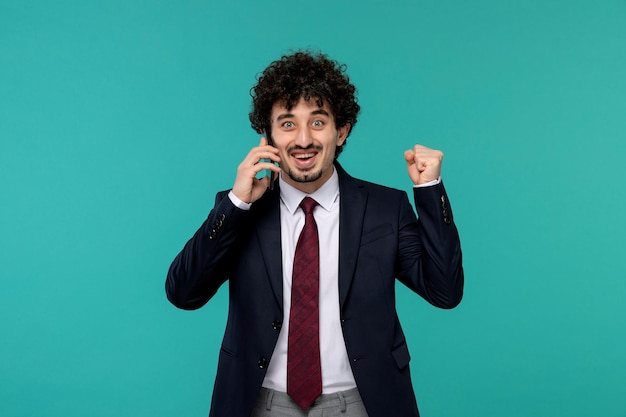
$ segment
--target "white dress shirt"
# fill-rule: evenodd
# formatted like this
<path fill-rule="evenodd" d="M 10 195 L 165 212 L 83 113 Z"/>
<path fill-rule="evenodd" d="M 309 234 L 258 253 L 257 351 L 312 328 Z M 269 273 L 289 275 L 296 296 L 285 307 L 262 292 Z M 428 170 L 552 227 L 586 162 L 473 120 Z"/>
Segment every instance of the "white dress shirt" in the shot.
<path fill-rule="evenodd" d="M 283 323 L 279 337 L 263 383 L 264 387 L 284 392 L 287 390 L 287 354 L 293 262 L 296 245 L 305 221 L 304 213 L 299 206 L 303 198 L 309 196 L 318 202 L 313 212 L 318 227 L 320 254 L 320 292 L 319 299 L 320 319 L 319 323 L 320 333 L 320 348 L 322 376 L 322 393 L 326 394 L 355 388 L 356 384 L 351 370 L 343 336 L 340 320 L 338 283 L 339 249 L 339 188 L 338 175 L 335 171 L 330 179 L 316 191 L 309 195 L 291 186 L 280 178 L 281 241 L 283 276 Z"/>

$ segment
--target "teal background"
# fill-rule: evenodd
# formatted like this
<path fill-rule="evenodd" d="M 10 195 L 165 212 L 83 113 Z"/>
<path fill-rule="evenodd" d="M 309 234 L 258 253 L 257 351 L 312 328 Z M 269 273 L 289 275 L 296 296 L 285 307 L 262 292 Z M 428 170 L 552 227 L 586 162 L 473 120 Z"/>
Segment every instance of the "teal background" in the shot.
<path fill-rule="evenodd" d="M 177 310 L 166 301 L 163 285 L 169 263 L 210 211 L 215 191 L 231 187 L 239 161 L 260 140 L 247 121 L 254 76 L 273 60 L 295 48 L 316 47 L 345 63 L 358 90 L 363 113 L 339 161 L 356 177 L 410 190 L 401 152 L 416 142 L 445 151 L 443 174 L 463 242 L 467 295 L 455 311 L 437 310 L 400 287 L 397 306 L 409 340 L 413 380 L 423 416 L 617 416 L 626 417 L 626 303 L 624 156 L 626 152 L 626 2 L 621 0 L 467 1 L 460 0 L 269 2 L 243 1 L 0 1 L 0 416 L 206 416 L 227 309 L 225 290 L 195 313 Z"/>

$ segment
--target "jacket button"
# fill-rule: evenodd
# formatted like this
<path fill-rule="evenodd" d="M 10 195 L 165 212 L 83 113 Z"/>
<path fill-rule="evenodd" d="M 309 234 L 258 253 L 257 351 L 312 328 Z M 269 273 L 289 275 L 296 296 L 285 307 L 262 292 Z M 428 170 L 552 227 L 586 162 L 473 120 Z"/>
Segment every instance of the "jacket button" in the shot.
<path fill-rule="evenodd" d="M 268 363 L 267 359 L 263 358 L 261 358 L 258 362 L 258 366 L 260 369 L 264 369 L 267 365 Z"/>
<path fill-rule="evenodd" d="M 451 224 L 451 219 L 448 213 L 448 208 L 446 202 L 445 196 L 441 196 L 441 200 L 442 212 L 444 219 L 444 223 L 448 225 Z"/>
<path fill-rule="evenodd" d="M 444 223 L 448 225 L 451 223 L 451 220 L 448 213 L 447 209 L 444 208 L 442 213 L 444 217 Z"/>
<path fill-rule="evenodd" d="M 275 330 L 280 330 L 282 326 L 282 323 L 279 321 L 274 321 L 272 324 L 272 328 Z"/>

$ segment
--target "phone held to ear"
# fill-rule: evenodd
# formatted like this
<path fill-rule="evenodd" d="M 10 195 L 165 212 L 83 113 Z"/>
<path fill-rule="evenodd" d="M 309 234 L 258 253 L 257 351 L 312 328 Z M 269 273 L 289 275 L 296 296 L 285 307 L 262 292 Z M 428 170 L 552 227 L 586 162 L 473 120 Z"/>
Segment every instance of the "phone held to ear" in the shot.
<path fill-rule="evenodd" d="M 273 139 L 272 141 L 271 135 L 271 131 L 270 126 L 268 126 L 264 129 L 265 137 L 266 135 L 267 144 L 271 146 L 274 146 Z M 275 172 L 271 170 L 267 170 L 266 175 L 270 177 L 270 180 L 269 189 L 272 190 L 274 189 L 275 177 Z M 273 162 L 270 159 L 269 162 Z"/>

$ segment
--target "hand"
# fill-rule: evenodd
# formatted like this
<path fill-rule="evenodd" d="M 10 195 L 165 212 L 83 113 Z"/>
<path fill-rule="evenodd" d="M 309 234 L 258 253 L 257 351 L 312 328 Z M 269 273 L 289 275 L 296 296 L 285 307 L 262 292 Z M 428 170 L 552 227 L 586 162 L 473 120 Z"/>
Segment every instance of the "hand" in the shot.
<path fill-rule="evenodd" d="M 232 191 L 236 197 L 245 202 L 252 203 L 260 198 L 265 192 L 269 186 L 270 182 L 270 178 L 266 176 L 260 179 L 256 178 L 256 175 L 263 170 L 271 170 L 276 173 L 280 173 L 280 168 L 274 164 L 280 162 L 278 151 L 275 147 L 268 145 L 265 137 L 262 137 L 259 146 L 252 148 L 246 157 L 238 167 L 235 182 Z"/>
<path fill-rule="evenodd" d="M 404 157 L 407 164 L 408 173 L 413 183 L 417 185 L 426 183 L 440 178 L 441 164 L 444 156 L 442 152 L 438 150 L 434 150 L 421 145 L 415 145 L 412 150 L 406 150 L 404 153 Z"/>

